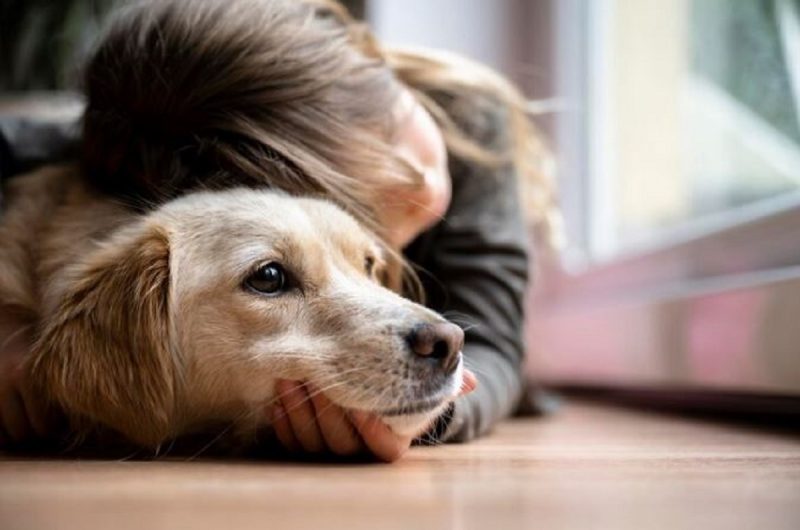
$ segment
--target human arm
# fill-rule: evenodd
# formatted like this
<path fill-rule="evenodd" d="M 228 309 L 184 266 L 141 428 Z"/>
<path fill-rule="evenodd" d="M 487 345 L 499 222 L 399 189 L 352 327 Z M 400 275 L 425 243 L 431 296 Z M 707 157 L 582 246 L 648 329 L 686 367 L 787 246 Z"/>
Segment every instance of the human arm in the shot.
<path fill-rule="evenodd" d="M 475 392 L 458 400 L 442 436 L 444 441 L 465 441 L 485 433 L 498 421 L 513 412 L 522 391 L 523 330 L 523 304 L 529 271 L 528 234 L 520 205 L 518 176 L 512 164 L 500 164 L 493 168 L 450 156 L 450 172 L 453 182 L 452 202 L 444 220 L 416 240 L 407 250 L 407 257 L 425 270 L 421 275 L 431 307 L 465 327 L 465 362 L 476 374 L 480 382 Z M 505 116 L 500 108 L 489 99 L 476 97 L 469 101 L 444 101 L 443 104 L 469 137 L 484 146 L 501 151 L 510 140 Z"/>

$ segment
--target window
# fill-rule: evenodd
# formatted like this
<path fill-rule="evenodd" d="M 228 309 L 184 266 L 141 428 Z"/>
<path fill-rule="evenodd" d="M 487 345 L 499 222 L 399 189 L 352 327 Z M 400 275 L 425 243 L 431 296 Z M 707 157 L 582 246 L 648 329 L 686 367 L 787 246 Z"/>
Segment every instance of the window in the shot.
<path fill-rule="evenodd" d="M 601 0 L 579 3 L 586 26 L 583 36 L 587 87 L 582 107 L 586 110 L 586 161 L 579 167 L 586 171 L 586 210 L 569 221 L 586 224 L 586 233 L 577 242 L 594 262 L 666 244 L 800 203 L 800 3 L 795 0 Z"/>
<path fill-rule="evenodd" d="M 549 270 L 534 306 L 529 335 L 532 374 L 553 383 L 763 395 L 800 396 L 800 328 L 795 324 L 800 296 L 800 13 L 798 0 L 557 0 L 553 17 L 555 93 L 565 99 L 564 109 L 554 119 L 554 137 L 561 169 L 563 201 L 571 246 L 564 255 L 564 269 Z"/>

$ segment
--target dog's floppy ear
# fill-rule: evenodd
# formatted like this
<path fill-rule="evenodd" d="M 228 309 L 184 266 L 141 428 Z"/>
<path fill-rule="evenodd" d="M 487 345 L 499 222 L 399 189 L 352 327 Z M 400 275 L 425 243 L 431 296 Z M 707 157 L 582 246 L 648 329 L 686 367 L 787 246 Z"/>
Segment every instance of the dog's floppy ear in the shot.
<path fill-rule="evenodd" d="M 41 392 L 70 417 L 77 428 L 100 425 L 114 429 L 141 446 L 155 447 L 169 436 L 175 396 L 175 363 L 170 350 L 168 314 L 169 294 L 169 240 L 164 230 L 145 221 L 121 234 L 87 257 L 66 291 L 56 312 L 43 330 L 34 348 L 31 367 L 32 380 Z"/>

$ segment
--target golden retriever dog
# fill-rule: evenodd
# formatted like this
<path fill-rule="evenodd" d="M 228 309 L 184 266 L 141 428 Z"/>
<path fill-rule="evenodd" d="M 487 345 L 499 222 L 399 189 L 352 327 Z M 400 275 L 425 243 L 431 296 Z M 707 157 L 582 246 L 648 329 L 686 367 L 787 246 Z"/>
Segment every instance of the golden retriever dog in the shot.
<path fill-rule="evenodd" d="M 137 212 L 91 190 L 74 166 L 50 166 L 8 182 L 6 209 L 0 219 L 0 306 L 34 324 L 36 341 L 28 364 L 35 390 L 66 413 L 74 434 L 106 430 L 142 447 L 153 448 L 187 433 L 201 432 L 211 425 L 229 424 L 241 440 L 269 421 L 264 411 L 273 396 L 273 381 L 279 378 L 309 381 L 341 407 L 375 412 L 400 434 L 419 434 L 456 397 L 462 378 L 462 330 L 437 314 L 382 287 L 380 279 L 385 263 L 384 250 L 375 238 L 340 208 L 322 199 L 292 197 L 278 192 L 240 188 L 226 191 L 195 191 L 144 213 Z"/>

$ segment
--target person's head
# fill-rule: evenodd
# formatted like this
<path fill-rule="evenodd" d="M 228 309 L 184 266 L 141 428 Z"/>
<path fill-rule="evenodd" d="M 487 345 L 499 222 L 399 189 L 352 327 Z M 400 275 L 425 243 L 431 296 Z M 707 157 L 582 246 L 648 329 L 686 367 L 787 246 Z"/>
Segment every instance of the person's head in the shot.
<path fill-rule="evenodd" d="M 303 194 L 326 194 L 358 214 L 361 222 L 373 219 L 374 188 L 387 183 L 397 184 L 407 179 L 387 148 L 392 132 L 392 109 L 399 97 L 399 86 L 391 72 L 377 56 L 369 56 L 354 47 L 348 32 L 326 9 L 293 0 L 213 0 L 198 2 L 160 0 L 136 3 L 119 14 L 88 63 L 85 76 L 87 106 L 84 123 L 85 163 L 90 176 L 101 189 L 156 201 L 195 187 L 223 187 L 233 184 L 268 185 Z"/>
<path fill-rule="evenodd" d="M 329 0 L 210 0 L 204 1 L 152 0 L 135 4 L 119 15 L 88 62 L 85 79 L 88 102 L 84 123 L 84 163 L 91 180 L 100 189 L 137 200 L 139 206 L 158 202 L 194 187 L 215 188 L 243 185 L 276 187 L 300 195 L 321 195 L 332 199 L 392 246 L 399 246 L 391 237 L 393 201 L 407 200 L 413 214 L 413 191 L 421 187 L 425 177 L 396 149 L 410 106 L 402 104 L 409 89 L 439 123 L 449 151 L 482 164 L 517 163 L 523 169 L 533 163 L 532 139 L 519 95 L 501 80 L 470 65 L 454 67 L 433 58 L 382 49 L 362 24 L 353 21 L 339 4 Z M 510 109 L 516 128 L 512 148 L 503 153 L 491 152 L 469 141 L 427 95 L 430 91 L 489 93 Z"/>

